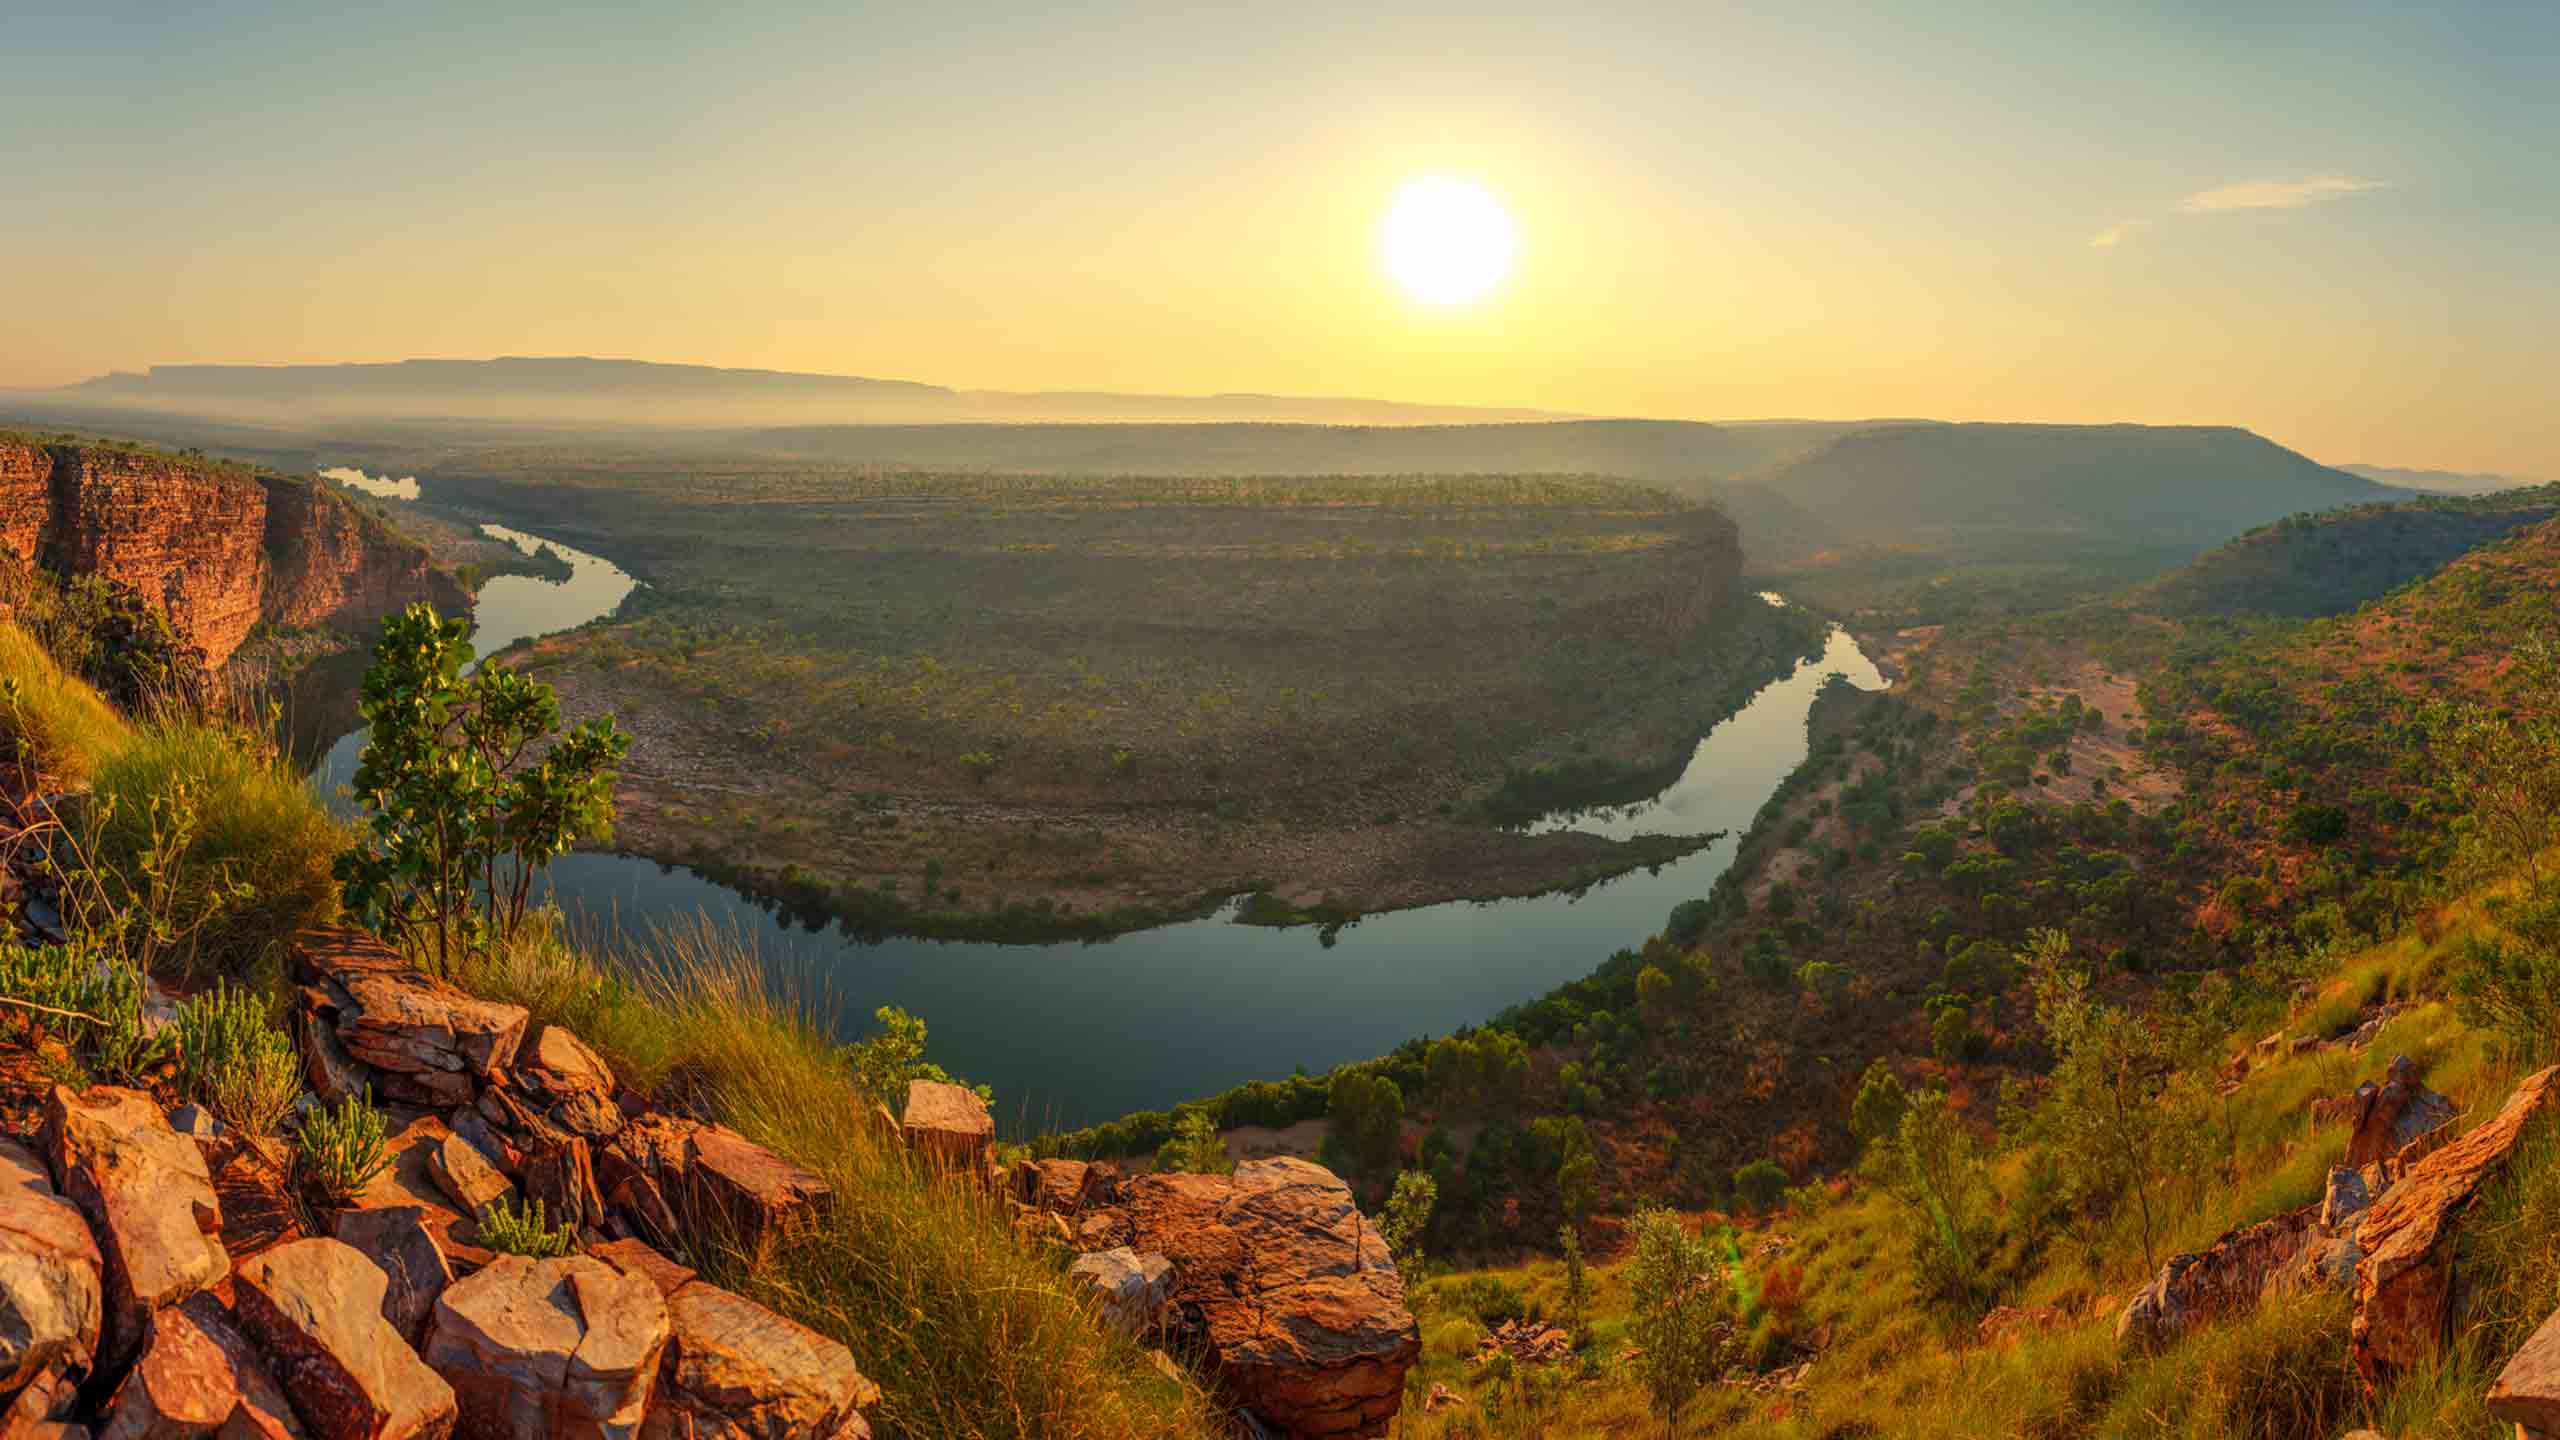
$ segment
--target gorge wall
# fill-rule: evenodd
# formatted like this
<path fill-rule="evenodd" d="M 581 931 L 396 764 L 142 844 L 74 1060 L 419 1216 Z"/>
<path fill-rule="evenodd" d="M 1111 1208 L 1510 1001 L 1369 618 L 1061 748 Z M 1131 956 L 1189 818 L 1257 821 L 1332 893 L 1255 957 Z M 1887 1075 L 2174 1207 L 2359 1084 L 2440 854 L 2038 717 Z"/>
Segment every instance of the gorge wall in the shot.
<path fill-rule="evenodd" d="M 261 621 L 289 627 L 363 627 L 419 599 L 451 611 L 468 605 L 468 597 L 451 577 L 435 569 L 423 547 L 401 539 L 317 483 L 254 472 L 246 468 L 100 444 L 52 443 L 0 435 L 0 551 L 61 575 L 98 577 L 128 586 L 165 611 L 176 633 L 219 669 Z"/>

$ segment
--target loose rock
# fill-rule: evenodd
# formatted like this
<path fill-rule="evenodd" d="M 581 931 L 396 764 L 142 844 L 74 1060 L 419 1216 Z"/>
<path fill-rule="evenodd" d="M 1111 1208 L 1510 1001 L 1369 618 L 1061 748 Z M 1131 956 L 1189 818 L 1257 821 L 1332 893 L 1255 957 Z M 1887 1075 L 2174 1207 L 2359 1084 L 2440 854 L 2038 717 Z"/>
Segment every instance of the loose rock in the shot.
<path fill-rule="evenodd" d="M 825 1440 L 868 1440 L 870 1432 L 859 1411 L 878 1400 L 879 1388 L 859 1373 L 850 1350 L 731 1292 L 698 1281 L 681 1288 L 668 1304 L 674 1339 L 643 1430 L 643 1440 L 783 1440 L 787 1437 L 820 1437 Z"/>
<path fill-rule="evenodd" d="M 552 1440 L 616 1440 L 636 1434 L 648 1407 L 671 1331 L 667 1304 L 649 1278 L 583 1255 L 537 1261 L 504 1255 L 480 1272 L 450 1287 L 439 1301 L 423 1358 L 453 1386 L 460 1410 L 459 1433 L 472 1437 L 548 1437 Z"/>
<path fill-rule="evenodd" d="M 316 1440 L 443 1440 L 454 1428 L 457 1407 L 451 1386 L 420 1360 L 382 1313 L 389 1279 L 357 1250 L 336 1240 L 312 1238 L 280 1246 L 242 1265 L 235 1281 L 241 1326 L 266 1349 L 295 1412 Z"/>
<path fill-rule="evenodd" d="M 14 1392 L 48 1371 L 87 1372 L 99 1341 L 104 1308 L 101 1252 L 82 1212 L 59 1194 L 35 1154 L 14 1140 L 0 1139 L 0 1393 Z"/>
<path fill-rule="evenodd" d="M 1160 1329 L 1173 1293 L 1175 1278 L 1173 1263 L 1160 1254 L 1142 1254 L 1125 1247 L 1082 1255 L 1070 1265 L 1069 1275 L 1089 1286 L 1100 1298 L 1104 1321 L 1132 1338 L 1141 1338 Z"/>
<path fill-rule="evenodd" d="M 381 1314 L 413 1346 L 423 1337 L 439 1296 L 454 1280 L 452 1269 L 430 1225 L 430 1212 L 423 1206 L 398 1206 L 344 1211 L 336 1219 L 334 1237 L 360 1252 L 384 1273 L 387 1283 Z"/>
<path fill-rule="evenodd" d="M 41 1144 L 62 1192 L 87 1216 L 99 1242 L 106 1308 L 98 1359 L 107 1370 L 122 1368 L 140 1351 L 151 1313 L 217 1282 L 230 1268 L 220 1237 L 222 1216 L 205 1157 L 195 1142 L 172 1131 L 158 1105 L 142 1091 L 100 1086 L 79 1094 L 57 1085 L 48 1101 Z"/>
<path fill-rule="evenodd" d="M 908 1145 L 918 1153 L 959 1172 L 973 1174 L 983 1168 L 993 1146 L 994 1122 L 984 1102 L 964 1086 L 920 1080 L 910 1083 L 901 1127 Z"/>
<path fill-rule="evenodd" d="M 196 1440 L 200 1437 L 241 1440 L 298 1440 L 304 1433 L 262 1358 L 211 1293 L 199 1293 L 180 1305 L 157 1313 L 143 1355 L 112 1401 L 100 1440 Z"/>

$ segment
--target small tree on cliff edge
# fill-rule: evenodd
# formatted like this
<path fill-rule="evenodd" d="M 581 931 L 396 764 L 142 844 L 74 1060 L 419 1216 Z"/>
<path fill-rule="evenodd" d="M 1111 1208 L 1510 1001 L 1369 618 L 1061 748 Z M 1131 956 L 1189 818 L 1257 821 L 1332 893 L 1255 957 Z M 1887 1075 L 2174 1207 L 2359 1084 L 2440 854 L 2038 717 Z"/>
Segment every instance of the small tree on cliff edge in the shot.
<path fill-rule="evenodd" d="M 426 951 L 447 971 L 467 954 L 506 945 L 523 921 L 535 872 L 579 841 L 611 835 L 612 783 L 631 740 L 607 717 L 560 734 L 562 716 L 553 690 L 508 669 L 484 666 L 463 676 L 471 652 L 467 619 L 445 620 L 423 602 L 386 621 L 361 691 L 360 710 L 371 728 L 352 789 L 367 811 L 360 844 L 339 858 L 336 869 L 352 912 L 387 938 Z"/>

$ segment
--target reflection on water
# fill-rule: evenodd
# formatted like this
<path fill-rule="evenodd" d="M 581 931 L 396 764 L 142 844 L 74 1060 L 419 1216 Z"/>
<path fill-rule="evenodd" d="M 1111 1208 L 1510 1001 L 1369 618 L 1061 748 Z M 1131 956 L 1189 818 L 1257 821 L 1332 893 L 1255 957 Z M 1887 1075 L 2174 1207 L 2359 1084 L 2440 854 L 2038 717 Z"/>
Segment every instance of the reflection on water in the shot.
<path fill-rule="evenodd" d="M 353 467 L 329 467 L 318 471 L 321 475 L 372 497 L 414 501 L 420 497 L 420 485 L 414 476 L 395 479 L 387 476 L 375 476 Z"/>
<path fill-rule="evenodd" d="M 1610 953 L 1655 933 L 1674 904 L 1706 894 L 1766 796 L 1807 754 L 1807 708 L 1830 673 L 1872 690 L 1883 682 L 1845 633 L 1834 630 L 1824 654 L 1764 690 L 1700 742 L 1684 774 L 1658 798 L 1614 811 L 1546 822 L 1608 834 L 1729 832 L 1687 858 L 1577 892 L 1484 903 L 1460 902 L 1371 916 L 1323 940 L 1314 928 L 1277 930 L 1232 923 L 1232 907 L 1218 915 L 1097 942 L 1029 946 L 903 939 L 872 943 L 793 926 L 763 904 L 685 869 L 617 855 L 572 854 L 549 867 L 549 892 L 576 924 L 644 946 L 651 929 L 704 916 L 755 943 L 777 988 L 803 1002 L 845 1040 L 868 1034 L 874 1009 L 894 1004 L 928 1020 L 935 1060 L 998 1091 L 1000 1119 L 1011 1132 L 1077 1125 L 1196 1097 L 1239 1083 L 1381 1054 L 1408 1039 L 1472 1024 L 1591 970 Z M 566 583 L 511 576 L 491 580 L 479 597 L 476 641 L 484 653 L 609 614 L 635 583 L 607 561 L 552 543 L 572 567 Z M 331 795 L 353 773 L 362 735 L 341 739 L 313 777 Z M 490 527 L 489 533 L 530 551 L 534 537 Z"/>

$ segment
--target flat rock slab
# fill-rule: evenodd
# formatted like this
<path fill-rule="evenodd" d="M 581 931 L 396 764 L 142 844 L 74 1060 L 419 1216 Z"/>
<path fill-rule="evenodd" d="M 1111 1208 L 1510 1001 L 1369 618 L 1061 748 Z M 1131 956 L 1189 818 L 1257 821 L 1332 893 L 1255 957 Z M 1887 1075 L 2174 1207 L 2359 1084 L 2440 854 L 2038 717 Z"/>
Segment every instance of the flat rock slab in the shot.
<path fill-rule="evenodd" d="M 591 1246 L 587 1253 L 616 1267 L 642 1275 L 655 1285 L 663 1298 L 669 1298 L 698 1278 L 697 1272 L 684 1266 L 641 1240 L 624 1239 Z"/>
<path fill-rule="evenodd" d="M 2480 1187 L 2501 1170 L 2528 1125 L 2550 1102 L 2560 1066 L 2539 1071 L 2521 1081 L 2494 1117 L 2415 1162 L 2364 1213 L 2358 1236 L 2363 1254 L 2356 1271 L 2356 1308 L 2351 1329 L 2351 1347 L 2358 1368 L 2370 1385 L 2429 1357 L 2443 1343 L 2454 1288 L 2455 1238 L 2460 1216 Z"/>
<path fill-rule="evenodd" d="M 870 1434 L 860 1411 L 878 1400 L 879 1389 L 860 1373 L 849 1349 L 744 1298 L 697 1280 L 666 1302 L 674 1334 L 669 1356 L 646 1420 L 642 1440 L 785 1440 L 790 1437 L 850 1440 Z"/>
<path fill-rule="evenodd" d="M 139 1361 L 111 1402 L 99 1440 L 190 1440 L 210 1436 L 225 1440 L 298 1440 L 305 1434 L 258 1352 L 210 1293 L 201 1293 L 154 1316 L 151 1336 Z"/>
<path fill-rule="evenodd" d="M 106 1311 L 99 1353 L 103 1368 L 121 1368 L 140 1352 L 151 1313 L 217 1283 L 231 1267 L 221 1239 L 221 1211 L 204 1154 L 196 1142 L 171 1130 L 157 1102 L 141 1091 L 101 1086 L 80 1094 L 57 1086 L 48 1100 L 40 1146 L 61 1190 L 88 1219 L 100 1244 Z"/>
<path fill-rule="evenodd" d="M 237 1310 L 243 1328 L 264 1347 L 299 1419 L 316 1440 L 445 1440 L 456 1424 L 456 1403 L 452 1387 L 422 1361 L 383 1315 L 388 1277 L 359 1251 L 334 1239 L 313 1238 L 282 1245 L 244 1264 L 236 1277 Z"/>
<path fill-rule="evenodd" d="M 648 1408 L 672 1331 L 667 1304 L 649 1278 L 585 1255 L 537 1261 L 504 1255 L 480 1272 L 450 1287 L 439 1301 L 423 1358 L 454 1387 L 460 1410 L 459 1434 L 466 1437 L 548 1437 L 553 1440 L 622 1440 L 637 1433 Z"/>
<path fill-rule="evenodd" d="M 103 1261 L 97 1242 L 79 1208 L 58 1194 L 44 1165 L 31 1150 L 14 1140 L 0 1138 L 0 1393 L 14 1392 L 48 1370 L 86 1370 L 94 1358 L 104 1314 Z"/>

